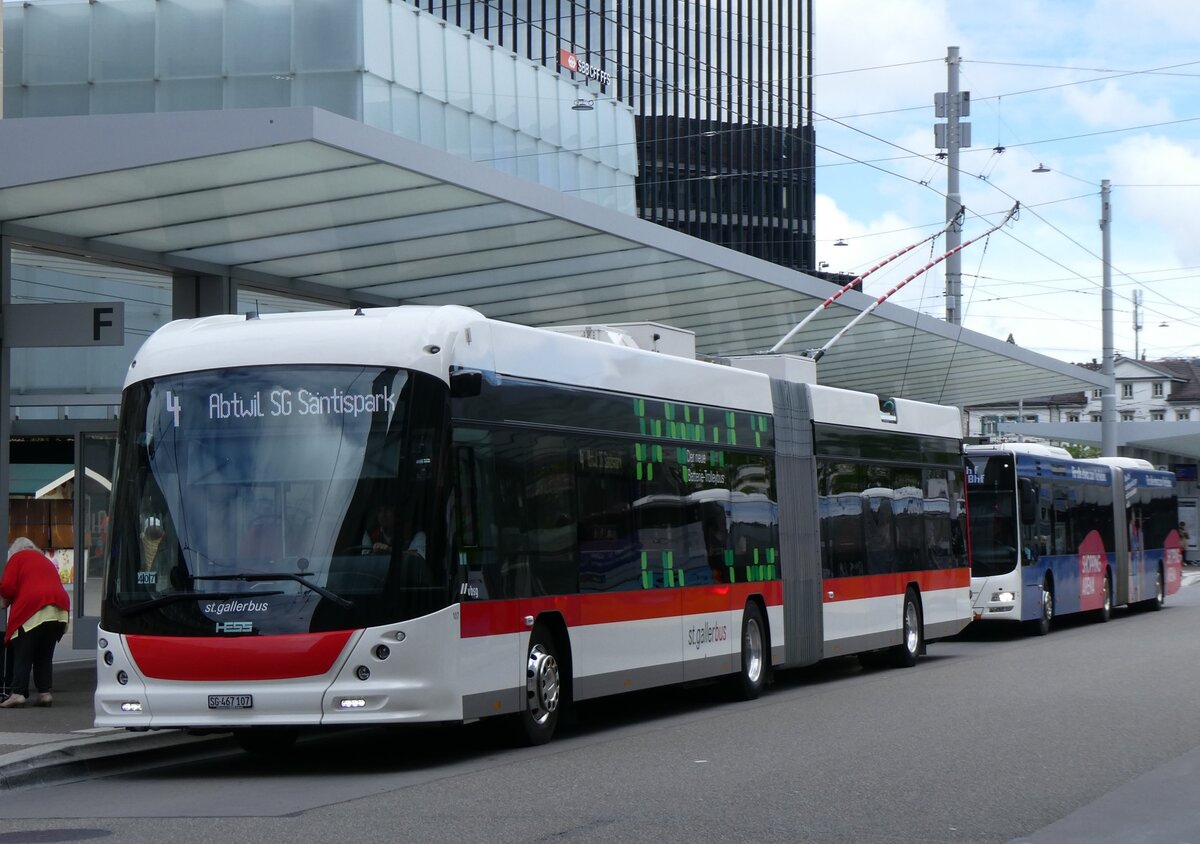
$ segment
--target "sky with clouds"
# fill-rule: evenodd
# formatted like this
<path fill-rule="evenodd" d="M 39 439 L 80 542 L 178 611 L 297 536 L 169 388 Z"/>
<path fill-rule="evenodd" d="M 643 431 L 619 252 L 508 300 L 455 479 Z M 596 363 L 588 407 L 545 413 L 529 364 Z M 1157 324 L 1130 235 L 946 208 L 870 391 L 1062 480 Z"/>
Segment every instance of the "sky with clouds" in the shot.
<path fill-rule="evenodd" d="M 816 256 L 834 271 L 861 273 L 893 253 L 933 234 L 945 225 L 946 166 L 934 146 L 934 93 L 947 90 L 947 47 L 960 48 L 960 89 L 970 93 L 972 146 L 960 154 L 960 190 L 966 210 L 962 239 L 967 242 L 1001 221 L 1016 201 L 1022 205 L 1016 220 L 961 252 L 963 326 L 1065 361 L 1081 362 L 1102 356 L 1101 179 L 1111 182 L 1111 254 L 1115 351 L 1149 358 L 1200 357 L 1200 7 L 1188 0 L 1009 0 L 1003 3 L 926 0 L 816 0 L 814 7 L 814 120 L 817 148 Z M 891 301 L 939 319 L 945 316 L 943 263 L 909 283 Z M 878 296 L 944 252 L 942 237 L 866 278 L 865 293 Z M 1141 291 L 1141 331 L 1134 331 L 1134 291 Z"/>

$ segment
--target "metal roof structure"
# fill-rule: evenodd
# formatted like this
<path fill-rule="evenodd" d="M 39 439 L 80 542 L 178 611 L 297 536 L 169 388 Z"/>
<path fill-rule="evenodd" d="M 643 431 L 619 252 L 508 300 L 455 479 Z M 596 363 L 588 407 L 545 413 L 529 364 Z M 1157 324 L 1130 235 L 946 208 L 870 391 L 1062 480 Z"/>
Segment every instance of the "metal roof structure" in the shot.
<path fill-rule="evenodd" d="M 835 289 L 827 282 L 702 241 L 315 108 L 271 109 L 0 120 L 0 232 L 16 241 L 51 245 L 102 258 L 236 278 L 239 282 L 365 305 L 456 304 L 470 306 L 491 317 L 534 325 L 653 321 L 695 331 L 698 351 L 711 355 L 750 354 L 766 350 Z M 834 345 L 817 366 L 821 384 L 960 406 L 1103 386 L 1103 375 L 886 303 Z M 875 299 L 852 291 L 815 319 L 781 351 L 795 353 L 820 346 Z"/>
<path fill-rule="evenodd" d="M 1188 421 L 1120 421 L 1116 427 L 1116 446 L 1120 449 L 1134 448 L 1149 451 L 1158 451 L 1194 460 L 1200 458 L 1200 422 Z M 1102 442 L 1101 422 L 1013 423 L 999 424 L 999 433 L 1100 446 Z"/>

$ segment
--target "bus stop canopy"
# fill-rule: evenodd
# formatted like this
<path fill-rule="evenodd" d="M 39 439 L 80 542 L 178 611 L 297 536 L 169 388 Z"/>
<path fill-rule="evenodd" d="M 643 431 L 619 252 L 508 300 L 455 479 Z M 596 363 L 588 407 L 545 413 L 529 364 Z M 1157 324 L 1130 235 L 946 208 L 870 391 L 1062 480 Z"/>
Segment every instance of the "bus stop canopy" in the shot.
<path fill-rule="evenodd" d="M 1195 459 L 1200 458 L 1200 422 L 1190 421 L 1122 421 L 1116 427 L 1115 445 L 1120 449 L 1134 449 L 1163 452 Z M 1097 422 L 1013 423 L 999 423 L 999 433 L 1003 435 L 1025 436 L 1072 442 L 1100 447 L 1102 443 L 1102 425 Z"/>
<path fill-rule="evenodd" d="M 688 236 L 322 110 L 289 108 L 0 120 L 0 232 L 14 241 L 79 252 L 100 259 L 236 279 L 238 283 L 363 305 L 456 304 L 470 306 L 491 317 L 534 325 L 589 324 L 652 321 L 694 331 L 699 353 L 721 356 L 764 352 L 836 289 L 828 282 Z M 821 384 L 959 406 L 1094 388 L 1104 384 L 1103 375 L 886 303 L 847 334 L 817 364 Z M 820 346 L 875 300 L 850 291 L 780 350 L 795 354 Z"/>

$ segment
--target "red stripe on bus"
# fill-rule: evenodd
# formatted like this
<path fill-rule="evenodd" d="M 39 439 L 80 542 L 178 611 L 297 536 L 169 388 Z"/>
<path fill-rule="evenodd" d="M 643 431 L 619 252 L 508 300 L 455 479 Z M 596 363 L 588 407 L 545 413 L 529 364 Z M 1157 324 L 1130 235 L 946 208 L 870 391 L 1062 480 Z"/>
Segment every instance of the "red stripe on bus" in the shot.
<path fill-rule="evenodd" d="M 211 637 L 171 637 L 128 635 L 126 639 L 131 657 L 144 676 L 161 680 L 214 681 L 238 681 L 284 679 L 323 675 L 330 670 L 354 631 L 344 630 L 324 633 L 223 638 Z"/>
<path fill-rule="evenodd" d="M 968 588 L 970 584 L 970 568 L 934 570 L 830 579 L 825 579 L 822 586 L 823 602 L 828 603 L 868 598 L 903 595 L 909 583 L 915 582 L 923 592 L 956 588 Z"/>
<path fill-rule="evenodd" d="M 763 581 L 740 584 L 727 584 L 676 589 L 659 589 L 497 601 L 469 602 L 460 605 L 460 631 L 463 639 L 528 631 L 524 618 L 548 612 L 559 612 L 568 627 L 647 620 L 744 608 L 748 596 L 760 594 L 768 606 L 781 605 L 783 589 L 781 581 Z"/>

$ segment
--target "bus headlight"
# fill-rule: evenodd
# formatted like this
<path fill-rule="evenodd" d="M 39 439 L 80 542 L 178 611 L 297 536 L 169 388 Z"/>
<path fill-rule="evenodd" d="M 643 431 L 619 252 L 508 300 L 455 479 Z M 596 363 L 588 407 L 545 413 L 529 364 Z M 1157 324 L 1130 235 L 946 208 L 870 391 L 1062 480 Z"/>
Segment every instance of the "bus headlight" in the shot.
<path fill-rule="evenodd" d="M 994 603 L 1013 603 L 1015 599 L 1015 594 L 1011 591 L 1004 591 L 998 590 L 992 594 L 991 601 Z"/>

